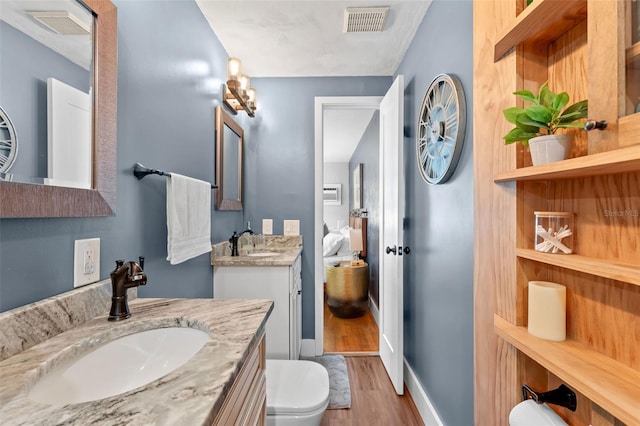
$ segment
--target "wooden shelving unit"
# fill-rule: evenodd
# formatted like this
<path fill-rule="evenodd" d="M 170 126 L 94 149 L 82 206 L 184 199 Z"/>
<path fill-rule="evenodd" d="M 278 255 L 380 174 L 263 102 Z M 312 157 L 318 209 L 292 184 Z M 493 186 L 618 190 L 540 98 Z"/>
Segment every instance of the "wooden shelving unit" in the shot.
<path fill-rule="evenodd" d="M 511 26 L 507 28 L 495 44 L 494 53 L 494 61 L 498 61 L 514 47 L 520 44 L 532 42 L 540 44 L 548 44 L 587 17 L 587 0 L 537 0 L 530 5 L 519 15 Z"/>
<path fill-rule="evenodd" d="M 616 263 L 606 260 L 592 258 L 575 254 L 567 255 L 552 254 L 539 252 L 531 249 L 524 249 L 520 248 L 515 250 L 518 257 L 585 273 L 601 277 L 615 280 L 635 285 L 640 286 L 640 266 L 620 263 Z"/>
<path fill-rule="evenodd" d="M 640 240 L 638 215 L 611 216 L 606 211 L 636 211 L 640 193 L 640 113 L 633 113 L 640 91 L 637 76 L 640 71 L 640 43 L 630 44 L 631 0 L 536 0 L 524 9 L 525 1 L 485 0 L 474 4 L 474 111 L 474 132 L 475 222 L 476 257 L 474 270 L 475 330 L 476 424 L 502 424 L 521 396 L 517 393 L 524 382 L 546 391 L 564 383 L 578 393 L 579 407 L 575 412 L 559 407 L 551 407 L 568 423 L 575 426 L 628 424 L 640 426 L 640 359 L 637 354 L 640 317 Z M 499 139 L 508 127 L 501 112 L 513 104 L 513 91 L 538 87 L 545 82 L 577 99 L 589 99 L 589 118 L 609 121 L 608 129 L 579 136 L 574 151 L 575 158 L 539 166 L 521 167 L 531 163 L 525 150 L 506 151 Z M 562 284 L 567 288 L 567 342 L 551 342 L 527 334 L 527 282 L 543 278 Z M 579 254 L 563 255 L 535 252 L 531 240 L 536 210 L 571 211 L 581 218 L 576 225 Z M 481 398 L 488 393 L 496 396 L 496 403 L 486 408 Z"/>
<path fill-rule="evenodd" d="M 601 354 L 578 342 L 569 340 L 562 342 L 547 341 L 530 335 L 525 327 L 516 326 L 511 324 L 496 314 L 494 320 L 494 326 L 497 334 L 519 350 L 540 364 L 562 380 L 566 381 L 568 386 L 587 397 L 624 423 L 630 425 L 638 424 L 640 417 L 640 373 Z"/>
<path fill-rule="evenodd" d="M 501 173 L 495 176 L 494 182 L 559 179 L 576 178 L 609 174 L 623 173 L 640 171 L 640 144 L 615 150 L 537 166 L 526 167 Z"/>

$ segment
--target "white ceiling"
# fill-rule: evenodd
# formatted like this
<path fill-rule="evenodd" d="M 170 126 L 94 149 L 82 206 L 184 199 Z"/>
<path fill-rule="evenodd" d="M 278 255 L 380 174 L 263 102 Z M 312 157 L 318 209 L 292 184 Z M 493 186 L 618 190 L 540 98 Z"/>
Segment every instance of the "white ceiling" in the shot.
<path fill-rule="evenodd" d="M 34 20 L 26 11 L 69 11 L 88 26 L 92 27 L 92 16 L 84 7 L 74 0 L 0 0 L 0 18 L 15 28 L 21 31 L 85 69 L 89 70 L 92 60 L 91 35 L 58 35 Z"/>
<path fill-rule="evenodd" d="M 376 111 L 372 109 L 366 109 L 361 108 L 355 109 L 324 110 L 324 117 L 323 140 L 324 162 L 349 162 L 350 159 L 358 143 Z"/>
<path fill-rule="evenodd" d="M 229 56 L 241 59 L 244 73 L 252 77 L 368 76 L 392 76 L 396 71 L 432 0 L 403 1 L 399 0 L 326 0 L 322 1 L 306 0 L 274 1 L 268 0 L 195 0 Z M 370 121 L 374 111 L 361 109 L 343 110 L 337 111 L 325 111 L 324 158 L 326 162 L 348 162 L 363 133 Z M 371 7 L 386 6 L 390 8 L 383 32 L 343 33 L 344 13 L 347 7 Z"/>
<path fill-rule="evenodd" d="M 196 0 L 206 19 L 229 55 L 242 59 L 243 72 L 252 77 L 352 76 L 389 76 L 394 75 L 432 0 L 403 1 L 399 0 L 326 0 L 322 1 L 306 0 L 273 1 L 267 0 Z M 389 5 L 390 9 L 383 32 L 343 33 L 345 7 L 369 7 Z"/>

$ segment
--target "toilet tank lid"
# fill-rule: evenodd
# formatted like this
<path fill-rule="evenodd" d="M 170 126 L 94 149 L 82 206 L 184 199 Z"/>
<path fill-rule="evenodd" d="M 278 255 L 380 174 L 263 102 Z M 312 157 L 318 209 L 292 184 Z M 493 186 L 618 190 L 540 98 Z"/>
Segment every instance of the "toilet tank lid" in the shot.
<path fill-rule="evenodd" d="M 327 403 L 329 394 L 329 379 L 327 371 L 323 366 L 315 362 L 302 360 L 266 360 L 267 414 L 298 414 L 312 412 L 321 408 Z"/>

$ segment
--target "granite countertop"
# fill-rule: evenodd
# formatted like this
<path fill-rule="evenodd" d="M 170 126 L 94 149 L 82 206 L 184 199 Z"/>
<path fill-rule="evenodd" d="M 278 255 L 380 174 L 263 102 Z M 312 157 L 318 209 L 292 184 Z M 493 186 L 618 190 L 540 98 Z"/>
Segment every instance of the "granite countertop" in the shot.
<path fill-rule="evenodd" d="M 3 425 L 81 425 L 96 424 L 159 425 L 164 424 L 211 425 L 252 346 L 265 327 L 267 317 L 273 308 L 273 302 L 265 300 L 175 299 L 137 299 L 129 302 L 132 318 L 118 322 L 108 322 L 106 313 L 39 343 L 0 362 L 0 415 Z M 63 406 L 52 406 L 31 401 L 26 397 L 29 387 L 57 363 L 88 350 L 102 342 L 135 332 L 156 328 L 177 326 L 198 328 L 209 333 L 210 339 L 200 351 L 184 365 L 165 376 L 132 391 L 100 400 Z"/>
<path fill-rule="evenodd" d="M 252 252 L 263 253 L 275 253 L 277 254 L 266 256 L 250 256 L 246 255 L 236 256 L 230 256 L 226 254 L 227 241 L 212 245 L 211 262 L 214 267 L 225 266 L 233 266 L 238 267 L 255 266 L 259 267 L 272 266 L 292 266 L 302 251 L 302 236 L 265 236 L 265 248 L 255 249 Z"/>

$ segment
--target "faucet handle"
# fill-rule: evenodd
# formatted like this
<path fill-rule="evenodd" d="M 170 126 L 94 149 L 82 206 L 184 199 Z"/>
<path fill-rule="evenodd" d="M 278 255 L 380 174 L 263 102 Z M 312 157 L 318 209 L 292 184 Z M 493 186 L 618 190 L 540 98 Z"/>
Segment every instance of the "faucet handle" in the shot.
<path fill-rule="evenodd" d="M 143 256 L 139 256 L 139 265 L 142 270 L 144 270 L 144 263 L 145 257 Z"/>
<path fill-rule="evenodd" d="M 116 263 L 116 269 L 118 269 L 124 265 L 124 260 L 120 259 L 115 261 Z"/>
<path fill-rule="evenodd" d="M 135 285 L 146 285 L 147 277 L 141 266 L 133 261 L 128 262 L 129 270 L 127 275 L 128 279 L 132 282 L 139 283 Z"/>

